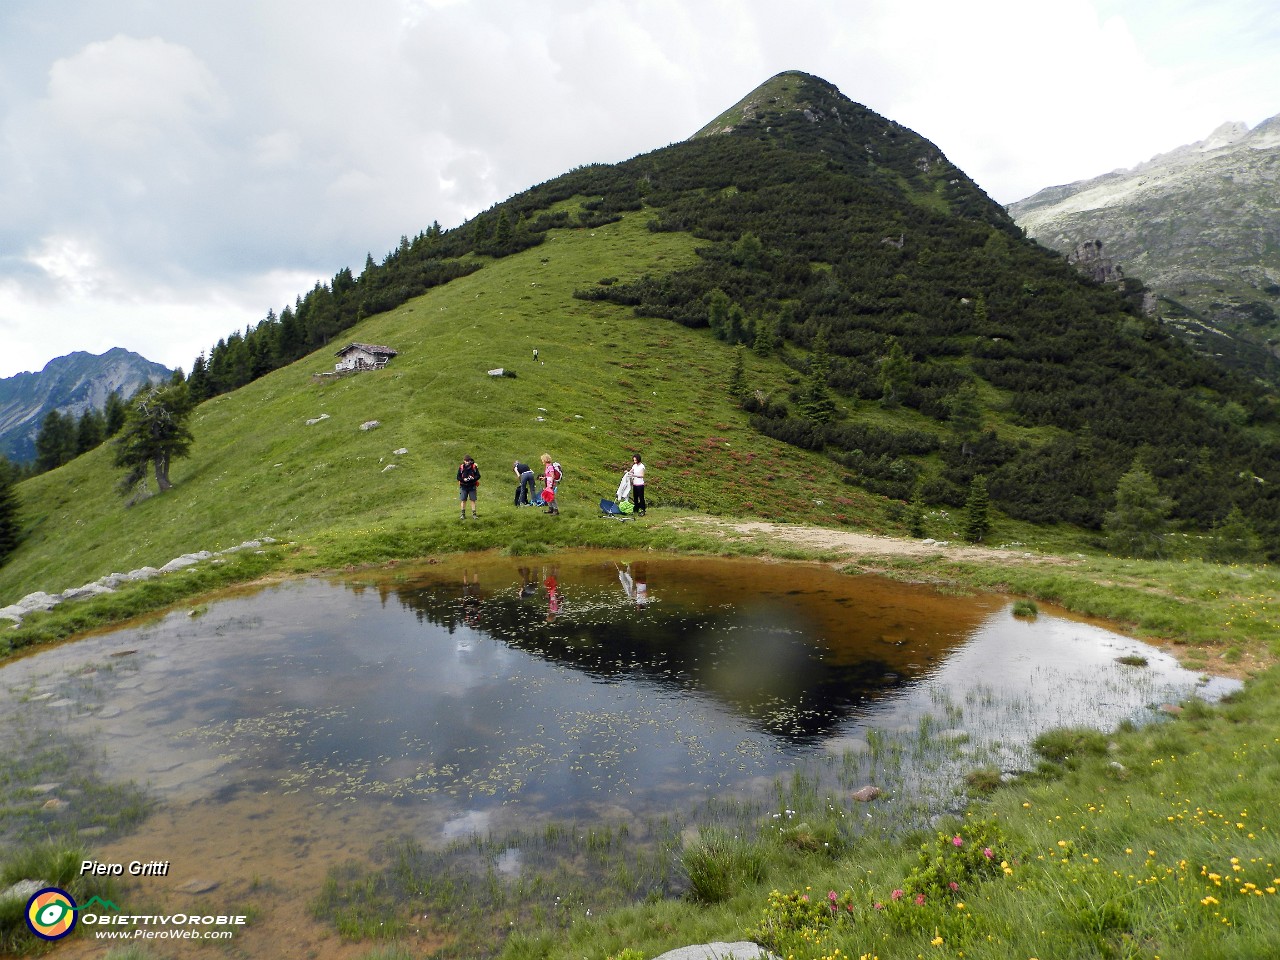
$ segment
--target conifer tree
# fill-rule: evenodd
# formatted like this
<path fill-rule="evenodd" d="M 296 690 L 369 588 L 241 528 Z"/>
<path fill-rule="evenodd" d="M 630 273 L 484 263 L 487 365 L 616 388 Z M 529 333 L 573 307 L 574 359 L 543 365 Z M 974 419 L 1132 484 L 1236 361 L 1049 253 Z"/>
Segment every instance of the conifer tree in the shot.
<path fill-rule="evenodd" d="M 0 455 L 0 565 L 16 548 L 20 539 L 20 528 L 17 517 L 18 505 L 16 490 L 17 472 L 6 458 Z"/>
<path fill-rule="evenodd" d="M 1115 509 L 1105 514 L 1104 525 L 1110 551 L 1126 556 L 1152 558 L 1164 556 L 1172 503 L 1171 499 L 1161 495 L 1155 480 L 1139 459 L 1135 459 L 1129 471 L 1120 478 L 1115 491 Z"/>
<path fill-rule="evenodd" d="M 107 396 L 104 408 L 104 437 L 109 438 L 115 436 L 123 426 L 127 413 L 127 406 L 118 393 L 114 391 Z"/>
<path fill-rule="evenodd" d="M 82 414 L 77 424 L 76 441 L 76 452 L 77 456 L 95 448 L 101 444 L 104 438 L 105 424 L 105 418 L 100 411 L 89 409 Z"/>
<path fill-rule="evenodd" d="M 760 356 L 770 356 L 776 349 L 778 344 L 777 323 L 776 318 L 761 314 L 756 320 L 754 337 L 752 348 L 755 353 Z"/>
<path fill-rule="evenodd" d="M 500 254 L 506 252 L 506 248 L 512 241 L 512 228 L 507 211 L 503 209 L 498 214 L 492 237 L 492 247 Z"/>
<path fill-rule="evenodd" d="M 731 343 L 737 344 L 746 342 L 750 337 L 748 333 L 749 325 L 745 312 L 740 305 L 734 303 L 729 307 L 727 340 Z"/>
<path fill-rule="evenodd" d="M 717 287 L 711 291 L 708 297 L 708 323 L 713 335 L 722 340 L 729 340 L 729 314 L 731 302 L 727 294 L 721 289 Z"/>
<path fill-rule="evenodd" d="M 823 327 L 814 338 L 809 363 L 809 367 L 799 404 L 800 409 L 805 418 L 815 423 L 822 424 L 830 422 L 835 416 L 836 409 L 827 380 L 830 363 L 830 356 L 826 331 Z"/>
<path fill-rule="evenodd" d="M 48 472 L 68 462 L 76 456 L 76 421 L 70 416 L 65 416 L 56 410 L 51 410 L 45 416 L 36 440 L 36 466 L 38 472 Z"/>
<path fill-rule="evenodd" d="M 192 403 L 198 403 L 210 398 L 213 394 L 204 353 L 202 352 L 195 359 L 192 366 L 192 372 L 188 379 L 188 388 Z"/>
<path fill-rule="evenodd" d="M 1221 562 L 1248 562 L 1258 560 L 1261 553 L 1262 541 L 1237 503 L 1233 505 L 1228 514 L 1214 529 L 1209 551 L 1210 558 Z"/>
<path fill-rule="evenodd" d="M 949 413 L 949 422 L 953 433 L 961 445 L 962 455 L 970 456 L 969 444 L 980 431 L 982 421 L 978 390 L 973 381 L 965 381 L 956 391 L 943 401 Z"/>
<path fill-rule="evenodd" d="M 883 403 L 887 406 L 897 406 L 910 385 L 911 375 L 910 361 L 897 339 L 891 339 L 888 353 L 881 362 L 881 370 L 880 383 Z"/>
<path fill-rule="evenodd" d="M 190 399 L 185 382 L 143 388 L 133 399 L 124 428 L 116 441 L 116 465 L 128 469 L 120 488 L 127 491 L 142 482 L 149 467 L 153 469 L 157 485 L 162 493 L 172 487 L 169 471 L 172 460 L 177 457 L 186 456 L 193 438 L 187 424 L 191 409 Z"/>
<path fill-rule="evenodd" d="M 912 497 L 907 506 L 906 519 L 909 534 L 916 538 L 923 538 L 926 532 L 925 521 L 925 506 L 923 500 L 921 487 L 917 485 L 914 490 Z"/>
<path fill-rule="evenodd" d="M 982 543 L 990 531 L 989 498 L 985 477 L 978 475 L 971 480 L 965 508 L 966 512 L 966 525 L 965 536 L 970 543 Z"/>

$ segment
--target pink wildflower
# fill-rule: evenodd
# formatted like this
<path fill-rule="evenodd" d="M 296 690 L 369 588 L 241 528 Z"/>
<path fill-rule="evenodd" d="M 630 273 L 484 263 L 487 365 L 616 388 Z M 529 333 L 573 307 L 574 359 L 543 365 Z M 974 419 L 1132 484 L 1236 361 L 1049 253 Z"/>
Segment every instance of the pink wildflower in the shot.
<path fill-rule="evenodd" d="M 837 901 L 837 893 L 833 890 L 828 892 L 828 897 L 829 901 L 833 902 L 833 903 Z"/>
<path fill-rule="evenodd" d="M 926 900 L 925 896 L 922 894 L 918 894 L 915 898 L 914 902 L 918 907 L 924 904 Z"/>
<path fill-rule="evenodd" d="M 990 859 L 994 858 L 994 852 L 988 847 L 983 849 L 983 854 L 985 858 Z"/>
<path fill-rule="evenodd" d="M 903 895 L 903 891 L 900 889 L 894 889 L 891 894 L 891 899 L 895 901 L 899 900 Z"/>
<path fill-rule="evenodd" d="M 884 905 L 880 902 L 875 902 L 873 905 L 875 910 L 884 910 Z M 852 909 L 852 907 L 849 908 Z"/>
<path fill-rule="evenodd" d="M 959 836 L 955 836 L 952 840 L 952 844 L 956 847 L 961 847 L 963 844 L 963 839 Z"/>
<path fill-rule="evenodd" d="M 954 881 L 949 882 L 948 886 L 953 892 L 958 890 L 958 883 Z"/>

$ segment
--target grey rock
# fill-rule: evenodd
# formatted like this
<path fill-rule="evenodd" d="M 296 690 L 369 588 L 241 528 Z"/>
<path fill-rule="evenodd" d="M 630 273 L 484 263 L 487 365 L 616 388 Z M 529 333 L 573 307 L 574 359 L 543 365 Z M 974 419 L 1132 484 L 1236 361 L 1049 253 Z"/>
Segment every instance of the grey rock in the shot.
<path fill-rule="evenodd" d="M 316 418 L 306 420 L 306 425 L 311 426 L 322 422 L 330 418 L 330 414 L 323 413 Z"/>
<path fill-rule="evenodd" d="M 194 894 L 201 894 L 211 892 L 219 886 L 221 882 L 207 879 L 199 878 L 187 882 L 181 885 L 176 889 L 180 892 Z"/>
<path fill-rule="evenodd" d="M 65 591 L 58 595 L 59 602 L 65 602 L 115 592 L 113 588 L 103 586 L 95 582 Z"/>
<path fill-rule="evenodd" d="M 746 941 L 739 941 L 734 943 L 720 942 L 678 948 L 658 956 L 655 960 L 756 960 L 761 957 L 770 960 L 777 960 L 776 956 L 754 942 Z"/>
<path fill-rule="evenodd" d="M 360 426 L 360 430 L 364 431 L 368 431 L 376 429 L 381 426 L 380 422 L 376 420 L 363 422 Z"/>
<path fill-rule="evenodd" d="M 197 564 L 202 558 L 191 554 L 178 557 L 171 560 L 160 568 L 160 572 L 165 573 L 171 572 Z"/>
<path fill-rule="evenodd" d="M 59 602 L 58 597 L 42 591 L 37 591 L 26 596 L 13 605 L 26 613 L 51 610 Z"/>
<path fill-rule="evenodd" d="M 14 901 L 21 902 L 29 901 L 35 894 L 49 885 L 46 881 L 36 880 L 21 880 L 0 892 L 0 902 Z"/>

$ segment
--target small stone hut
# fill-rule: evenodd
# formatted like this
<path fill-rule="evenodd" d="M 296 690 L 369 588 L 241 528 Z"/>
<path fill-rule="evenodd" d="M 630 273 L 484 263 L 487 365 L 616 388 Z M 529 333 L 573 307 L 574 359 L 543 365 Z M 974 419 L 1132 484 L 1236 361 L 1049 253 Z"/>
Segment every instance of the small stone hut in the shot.
<path fill-rule="evenodd" d="M 397 351 L 387 346 L 353 342 L 336 352 L 339 361 L 335 364 L 335 372 L 380 369 L 385 367 L 389 359 L 397 355 Z"/>

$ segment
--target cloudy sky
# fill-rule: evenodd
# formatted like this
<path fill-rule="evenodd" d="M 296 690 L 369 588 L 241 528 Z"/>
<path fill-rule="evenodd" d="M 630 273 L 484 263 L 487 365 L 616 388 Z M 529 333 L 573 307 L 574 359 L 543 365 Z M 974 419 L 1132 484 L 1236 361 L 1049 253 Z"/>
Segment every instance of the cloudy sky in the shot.
<path fill-rule="evenodd" d="M 196 354 L 348 266 L 358 269 L 434 221 L 453 227 L 494 203 L 584 163 L 619 161 L 684 138 L 780 70 L 798 69 L 824 77 L 851 98 L 931 139 L 997 201 L 1009 204 L 1047 186 L 1091 177 L 1202 138 L 1226 120 L 1255 124 L 1280 112 L 1280 11 L 1253 0 L 789 0 L 420 0 L 2 0 L 0 21 L 0 378 L 41 367 L 54 356 L 121 346 L 188 371 Z"/>

